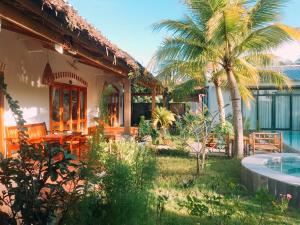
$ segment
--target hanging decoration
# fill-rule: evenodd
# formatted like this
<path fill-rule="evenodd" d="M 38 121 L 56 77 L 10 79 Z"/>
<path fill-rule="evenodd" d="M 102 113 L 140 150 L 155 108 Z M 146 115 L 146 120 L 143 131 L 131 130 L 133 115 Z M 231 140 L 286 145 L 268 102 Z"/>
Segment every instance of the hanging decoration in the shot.
<path fill-rule="evenodd" d="M 44 70 L 42 80 L 42 84 L 47 85 L 51 84 L 54 80 L 54 78 L 52 70 L 50 65 L 48 61 L 47 63 Z"/>

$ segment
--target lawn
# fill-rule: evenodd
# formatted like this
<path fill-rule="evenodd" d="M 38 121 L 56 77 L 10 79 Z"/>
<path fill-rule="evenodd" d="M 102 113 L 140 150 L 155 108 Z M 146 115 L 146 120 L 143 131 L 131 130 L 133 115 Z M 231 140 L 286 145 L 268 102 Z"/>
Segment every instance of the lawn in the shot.
<path fill-rule="evenodd" d="M 266 224 L 300 224 L 300 216 L 295 209 L 289 209 L 283 212 L 271 206 L 273 201 L 264 196 L 260 199 L 265 203 L 260 206 L 257 194 L 248 192 L 240 183 L 240 163 L 238 160 L 222 158 L 212 158 L 208 159 L 205 171 L 203 171 L 199 177 L 195 177 L 195 159 L 182 155 L 168 155 L 166 156 L 158 156 L 158 160 L 159 174 L 155 184 L 155 192 L 157 196 L 168 196 L 165 205 L 164 210 L 161 214 L 161 218 L 158 224 L 182 225 L 209 224 Z M 211 209 L 212 215 L 192 216 L 189 210 L 185 207 L 180 206 L 185 199 L 187 195 L 198 196 L 203 196 L 204 193 L 206 197 L 199 197 L 200 199 L 210 198 L 206 196 L 218 196 L 222 199 L 219 203 L 217 200 Z M 201 208 L 201 204 L 194 204 L 193 210 Z"/>

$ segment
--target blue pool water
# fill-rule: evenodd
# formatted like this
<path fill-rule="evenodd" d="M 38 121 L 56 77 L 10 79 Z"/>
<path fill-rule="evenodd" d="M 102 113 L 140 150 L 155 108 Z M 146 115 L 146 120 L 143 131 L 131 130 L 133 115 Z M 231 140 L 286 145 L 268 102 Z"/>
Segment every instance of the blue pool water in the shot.
<path fill-rule="evenodd" d="M 269 168 L 276 171 L 281 173 L 290 175 L 298 177 L 300 177 L 300 158 L 296 157 L 279 157 L 281 158 L 274 159 L 269 161 L 266 165 Z"/>
<path fill-rule="evenodd" d="M 284 131 L 283 134 L 284 143 L 287 145 L 288 145 L 292 148 L 300 152 L 300 131 Z"/>

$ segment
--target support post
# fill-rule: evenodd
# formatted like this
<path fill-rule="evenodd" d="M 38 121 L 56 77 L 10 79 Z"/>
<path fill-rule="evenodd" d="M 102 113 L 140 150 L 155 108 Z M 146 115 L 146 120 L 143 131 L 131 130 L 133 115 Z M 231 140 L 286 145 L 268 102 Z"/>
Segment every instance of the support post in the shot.
<path fill-rule="evenodd" d="M 128 79 L 124 79 L 124 131 L 126 135 L 130 135 L 131 133 L 131 81 Z"/>
<path fill-rule="evenodd" d="M 6 157 L 4 141 L 4 95 L 2 90 L 0 90 L 0 152 L 4 158 L 5 157 Z M 4 76 L 5 64 L 4 64 L 0 62 L 0 75 L 3 79 Z"/>
<path fill-rule="evenodd" d="M 152 90 L 152 100 L 151 98 L 152 102 L 151 108 L 152 112 L 152 118 L 153 118 L 156 106 L 156 86 L 154 86 Z"/>

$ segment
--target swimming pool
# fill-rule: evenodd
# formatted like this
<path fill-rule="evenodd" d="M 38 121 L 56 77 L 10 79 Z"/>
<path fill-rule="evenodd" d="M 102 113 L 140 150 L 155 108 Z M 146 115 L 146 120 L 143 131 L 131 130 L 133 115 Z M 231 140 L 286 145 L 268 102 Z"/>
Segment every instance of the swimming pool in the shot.
<path fill-rule="evenodd" d="M 291 194 L 293 197 L 290 204 L 300 209 L 300 155 L 295 153 L 272 153 L 270 154 L 258 154 L 246 157 L 242 160 L 242 165 L 241 178 L 244 185 L 251 191 L 255 191 L 263 187 L 276 196 L 278 196 L 281 194 Z"/>
<path fill-rule="evenodd" d="M 291 148 L 293 150 L 299 151 L 300 153 L 300 131 L 286 131 L 282 132 L 283 134 L 284 144 Z"/>
<path fill-rule="evenodd" d="M 300 177 L 300 158 L 298 157 L 277 157 L 279 158 L 274 157 L 271 161 L 270 159 L 266 164 L 266 167 L 283 174 L 287 174 L 293 176 Z"/>

